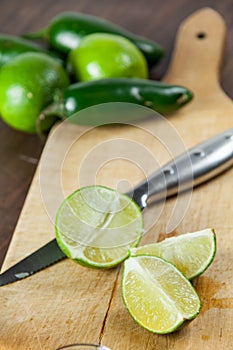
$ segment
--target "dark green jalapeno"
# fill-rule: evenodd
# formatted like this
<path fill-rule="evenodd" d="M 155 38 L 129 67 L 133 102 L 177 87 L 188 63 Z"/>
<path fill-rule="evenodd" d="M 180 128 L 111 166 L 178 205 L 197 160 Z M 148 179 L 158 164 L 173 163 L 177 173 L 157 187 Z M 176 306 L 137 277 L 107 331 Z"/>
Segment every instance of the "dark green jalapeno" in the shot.
<path fill-rule="evenodd" d="M 173 85 L 151 80 L 128 78 L 113 78 L 73 84 L 64 90 L 64 98 L 62 102 L 55 103 L 43 112 L 43 117 L 52 113 L 61 117 L 66 118 L 73 116 L 78 112 L 84 109 L 92 106 L 109 102 L 122 102 L 136 104 L 150 108 L 160 113 L 165 114 L 175 111 L 189 102 L 192 98 L 192 92 L 186 88 L 181 86 Z M 79 124 L 90 125 L 96 125 L 126 122 L 124 115 L 116 114 L 101 117 L 92 113 L 88 114 L 78 113 L 75 122 Z M 138 118 L 138 116 L 131 116 L 130 121 Z"/>
<path fill-rule="evenodd" d="M 33 42 L 23 38 L 12 35 L 4 34 L 0 34 L 0 67 L 14 58 L 14 57 L 26 52 L 40 52 L 49 53 L 39 45 Z"/>
<path fill-rule="evenodd" d="M 150 66 L 157 62 L 163 56 L 163 50 L 160 45 L 153 41 L 134 34 L 111 22 L 98 17 L 81 13 L 63 12 L 54 18 L 46 29 L 32 33 L 24 34 L 24 37 L 33 38 L 45 38 L 53 48 L 65 53 L 68 53 L 69 51 L 78 47 L 81 38 L 89 34 L 98 32 L 116 34 L 123 36 L 133 42 L 142 52 L 146 58 L 148 63 Z"/>

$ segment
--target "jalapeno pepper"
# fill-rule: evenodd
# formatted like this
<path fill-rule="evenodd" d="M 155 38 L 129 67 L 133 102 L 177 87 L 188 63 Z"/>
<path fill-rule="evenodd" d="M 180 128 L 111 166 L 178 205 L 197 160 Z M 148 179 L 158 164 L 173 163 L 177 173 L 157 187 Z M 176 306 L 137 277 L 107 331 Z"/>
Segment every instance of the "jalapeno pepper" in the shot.
<path fill-rule="evenodd" d="M 63 102 L 56 103 L 43 112 L 43 119 L 47 114 L 54 114 L 64 118 L 68 118 L 75 115 L 78 112 L 88 107 L 109 102 L 124 102 L 141 105 L 152 109 L 162 114 L 172 112 L 183 106 L 191 100 L 193 95 L 191 91 L 184 87 L 150 80 L 127 78 L 112 78 L 74 84 L 65 89 Z M 114 113 L 107 116 L 100 117 L 94 113 L 87 114 L 83 113 L 78 113 L 75 122 L 86 125 L 95 125 L 126 122 L 124 115 Z M 131 121 L 138 119 L 138 115 L 129 117 Z"/>
<path fill-rule="evenodd" d="M 62 52 L 67 53 L 72 49 L 78 47 L 81 38 L 92 33 L 101 32 L 121 35 L 127 38 L 135 44 L 142 52 L 146 58 L 149 65 L 156 63 L 163 55 L 163 50 L 160 45 L 153 41 L 134 34 L 111 22 L 97 17 L 81 13 L 63 12 L 57 16 L 52 20 L 47 28 L 37 32 L 24 34 L 24 37 L 46 39 L 52 47 Z"/>
<path fill-rule="evenodd" d="M 0 67 L 14 58 L 14 57 L 26 52 L 40 52 L 47 53 L 51 56 L 51 53 L 47 51 L 40 46 L 35 43 L 23 38 L 12 35 L 4 34 L 0 34 Z M 52 56 L 54 56 L 53 53 Z"/>

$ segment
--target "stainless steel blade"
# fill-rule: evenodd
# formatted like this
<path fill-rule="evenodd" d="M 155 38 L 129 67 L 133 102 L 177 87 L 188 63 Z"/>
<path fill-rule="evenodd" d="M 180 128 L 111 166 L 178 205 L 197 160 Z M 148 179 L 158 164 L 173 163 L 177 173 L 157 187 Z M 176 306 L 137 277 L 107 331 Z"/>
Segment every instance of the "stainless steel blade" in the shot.
<path fill-rule="evenodd" d="M 0 275 L 0 286 L 3 286 L 7 284 L 15 282 L 19 280 L 27 277 L 53 264 L 66 257 L 57 244 L 56 239 L 54 239 L 40 248 L 30 255 L 1 274 Z"/>

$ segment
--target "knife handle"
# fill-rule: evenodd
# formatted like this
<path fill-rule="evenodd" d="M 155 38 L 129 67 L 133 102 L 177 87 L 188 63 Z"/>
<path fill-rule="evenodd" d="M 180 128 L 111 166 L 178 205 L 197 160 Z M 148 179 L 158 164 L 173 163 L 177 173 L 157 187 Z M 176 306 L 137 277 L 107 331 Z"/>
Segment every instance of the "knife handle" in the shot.
<path fill-rule="evenodd" d="M 147 205 L 147 200 L 150 198 L 156 201 L 161 200 L 174 195 L 179 192 L 191 189 L 195 186 L 200 184 L 214 177 L 233 165 L 233 128 L 232 128 L 201 143 L 182 154 L 153 173 L 148 179 L 141 183 L 134 189 L 133 198 L 143 210 Z"/>

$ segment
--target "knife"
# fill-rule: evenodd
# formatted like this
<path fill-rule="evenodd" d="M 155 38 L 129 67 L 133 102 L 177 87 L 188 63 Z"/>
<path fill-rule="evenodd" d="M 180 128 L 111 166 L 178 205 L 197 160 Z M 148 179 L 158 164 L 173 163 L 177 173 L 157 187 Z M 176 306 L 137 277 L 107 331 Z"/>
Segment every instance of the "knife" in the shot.
<path fill-rule="evenodd" d="M 147 200 L 152 197 L 156 201 L 169 197 L 178 193 L 192 188 L 216 176 L 233 165 L 233 128 L 231 128 L 201 143 L 180 155 L 163 167 L 157 170 L 147 179 L 142 182 L 127 194 L 133 198 L 142 210 L 147 206 Z M 0 275 L 0 286 L 15 282 L 19 280 L 27 277 L 65 258 L 65 255 L 58 246 L 56 238 L 49 242 L 7 270 Z"/>

